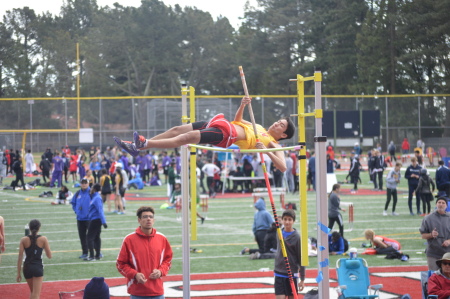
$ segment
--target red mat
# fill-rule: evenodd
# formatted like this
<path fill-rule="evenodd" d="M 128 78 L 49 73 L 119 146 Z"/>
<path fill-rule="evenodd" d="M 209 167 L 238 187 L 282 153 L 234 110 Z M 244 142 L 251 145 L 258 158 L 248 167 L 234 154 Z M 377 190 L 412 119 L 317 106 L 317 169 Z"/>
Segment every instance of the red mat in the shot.
<path fill-rule="evenodd" d="M 273 299 L 273 272 L 247 272 L 227 273 L 191 274 L 191 298 L 200 298 L 235 299 L 241 298 L 256 299 Z M 427 270 L 426 266 L 401 266 L 397 267 L 370 267 L 371 284 L 383 284 L 382 290 L 385 298 L 397 298 L 408 293 L 413 298 L 421 298 L 421 286 L 418 272 Z M 58 298 L 59 291 L 71 292 L 83 289 L 90 280 L 73 280 L 68 281 L 44 282 L 42 289 L 41 298 Z M 26 283 L 8 284 L 0 285 L 1 298 L 16 299 L 24 299 L 29 297 L 29 290 Z M 170 275 L 164 278 L 165 298 L 182 298 L 182 275 Z M 107 278 L 106 282 L 110 288 L 111 298 L 124 299 L 129 297 L 126 293 L 125 278 Z M 307 269 L 306 276 L 306 287 L 304 293 L 311 288 L 318 288 L 315 279 L 318 270 L 312 269 Z M 330 298 L 337 298 L 334 288 L 337 286 L 336 277 L 335 269 L 330 269 Z M 303 294 L 298 297 L 303 299 Z"/>

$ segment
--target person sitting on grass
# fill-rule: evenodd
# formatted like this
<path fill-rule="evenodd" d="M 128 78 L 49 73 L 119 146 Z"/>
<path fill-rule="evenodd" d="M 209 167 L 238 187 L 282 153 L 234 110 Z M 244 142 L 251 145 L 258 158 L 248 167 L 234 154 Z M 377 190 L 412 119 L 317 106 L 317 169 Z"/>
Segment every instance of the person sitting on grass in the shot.
<path fill-rule="evenodd" d="M 366 229 L 364 233 L 366 239 L 370 241 L 372 244 L 374 249 L 376 249 L 376 253 L 379 254 L 388 254 L 392 252 L 400 252 L 401 246 L 400 242 L 396 241 L 397 240 L 392 239 L 382 236 L 375 235 L 374 231 L 370 229 Z"/>
<path fill-rule="evenodd" d="M 345 247 L 345 243 L 344 239 L 340 234 L 339 232 L 335 231 L 332 234 L 328 235 L 329 247 L 329 251 L 330 255 L 341 255 L 349 249 Z"/>
<path fill-rule="evenodd" d="M 114 139 L 118 145 L 133 156 L 137 156 L 141 150 L 157 148 L 174 148 L 189 144 L 210 144 L 219 147 L 225 148 L 235 144 L 242 149 L 253 149 L 280 148 L 279 141 L 284 139 L 288 139 L 292 137 L 295 131 L 295 125 L 289 117 L 282 118 L 274 123 L 266 131 L 261 125 L 256 125 L 260 142 L 256 142 L 256 138 L 253 128 L 252 123 L 244 120 L 243 115 L 245 107 L 252 102 L 250 97 L 244 97 L 235 115 L 234 121 L 230 122 L 224 118 L 223 114 L 219 114 L 212 118 L 209 122 L 203 121 L 196 122 L 174 127 L 163 133 L 149 139 L 134 132 L 133 142 L 129 141 L 124 141 L 115 136 Z M 267 154 L 277 168 L 284 172 L 287 170 L 284 153 L 280 151 L 275 152 L 268 152 Z"/>

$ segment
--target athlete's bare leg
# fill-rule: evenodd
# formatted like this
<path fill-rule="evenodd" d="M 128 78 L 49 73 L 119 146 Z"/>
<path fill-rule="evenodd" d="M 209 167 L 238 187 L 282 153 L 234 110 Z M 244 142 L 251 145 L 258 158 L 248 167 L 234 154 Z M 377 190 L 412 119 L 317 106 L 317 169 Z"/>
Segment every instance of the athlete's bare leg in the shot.
<path fill-rule="evenodd" d="M 183 126 L 179 126 L 181 127 L 177 127 L 171 129 L 166 132 L 156 136 L 153 138 L 147 140 L 145 147 L 139 149 L 144 150 L 152 148 L 163 148 L 161 149 L 170 148 L 174 148 L 179 147 L 183 145 L 190 144 L 199 144 L 201 135 L 199 130 L 189 131 L 182 133 L 186 128 L 183 128 Z M 167 136 L 173 136 L 164 138 L 160 135 L 163 135 L 168 132 Z M 181 128 L 177 130 L 176 128 Z"/>
<path fill-rule="evenodd" d="M 146 140 L 158 140 L 170 138 L 189 132 L 194 130 L 191 123 L 183 125 L 173 127 L 168 130 L 149 139 Z"/>

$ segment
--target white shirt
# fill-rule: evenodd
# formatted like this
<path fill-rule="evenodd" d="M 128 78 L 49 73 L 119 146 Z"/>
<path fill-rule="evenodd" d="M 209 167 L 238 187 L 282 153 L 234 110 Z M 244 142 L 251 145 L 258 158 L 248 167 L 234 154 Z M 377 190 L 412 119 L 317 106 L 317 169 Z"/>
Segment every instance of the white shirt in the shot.
<path fill-rule="evenodd" d="M 219 167 L 214 164 L 210 163 L 207 163 L 202 167 L 202 171 L 209 177 L 213 177 L 215 173 L 221 172 L 220 171 Z"/>

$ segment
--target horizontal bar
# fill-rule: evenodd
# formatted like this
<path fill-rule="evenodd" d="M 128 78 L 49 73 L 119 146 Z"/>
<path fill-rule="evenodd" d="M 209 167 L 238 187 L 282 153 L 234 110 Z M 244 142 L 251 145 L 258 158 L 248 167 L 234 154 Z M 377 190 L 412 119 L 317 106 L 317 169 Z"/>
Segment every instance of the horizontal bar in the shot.
<path fill-rule="evenodd" d="M 242 149 L 244 150 L 238 149 L 234 149 L 218 148 L 199 145 L 192 144 L 188 144 L 187 146 L 196 148 L 200 149 L 204 149 L 214 151 L 227 152 L 246 153 L 250 153 L 271 152 L 278 151 L 293 150 L 298 151 L 303 147 L 298 145 L 297 146 L 285 147 L 278 148 L 260 149 Z"/>

